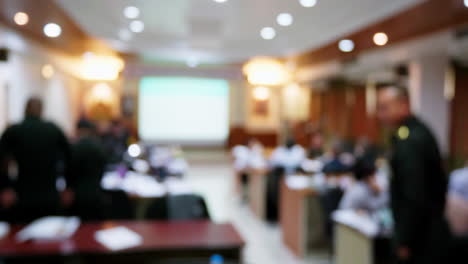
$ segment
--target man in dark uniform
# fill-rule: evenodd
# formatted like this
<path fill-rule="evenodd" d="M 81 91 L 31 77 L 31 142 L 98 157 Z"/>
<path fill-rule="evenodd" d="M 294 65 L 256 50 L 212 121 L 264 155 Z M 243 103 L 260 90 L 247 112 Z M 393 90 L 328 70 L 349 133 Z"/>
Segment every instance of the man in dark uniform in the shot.
<path fill-rule="evenodd" d="M 72 147 L 72 159 L 70 167 L 71 177 L 72 181 L 70 185 L 74 192 L 74 202 L 72 208 L 71 213 L 78 216 L 82 219 L 87 221 L 100 220 L 104 217 L 103 210 L 103 196 L 101 188 L 101 181 L 106 165 L 106 157 L 104 153 L 103 148 L 96 135 L 96 129 L 94 124 L 84 119 L 79 121 L 77 128 L 78 141 Z"/>
<path fill-rule="evenodd" d="M 392 152 L 391 165 L 392 169 L 391 192 L 391 206 L 395 221 L 395 229 L 396 255 L 400 263 L 446 263 L 445 255 L 447 251 L 449 233 L 444 217 L 444 210 L 447 187 L 447 180 L 436 140 L 429 128 L 411 113 L 408 93 L 403 87 L 389 86 L 380 90 L 378 94 L 378 118 L 391 128 L 393 132 L 392 141 Z"/>
<path fill-rule="evenodd" d="M 49 215 L 58 214 L 61 206 L 59 193 L 56 186 L 56 181 L 61 172 L 67 177 L 67 171 L 70 154 L 69 144 L 63 132 L 54 124 L 41 120 L 42 108 L 42 100 L 33 97 L 27 103 L 24 121 L 8 128 L 4 133 L 0 140 L 0 207 L 8 212 L 6 216 L 9 221 L 22 223 L 31 221 L 37 218 Z M 13 161 L 17 164 L 18 172 L 16 180 L 12 181 L 8 172 L 8 161 Z"/>

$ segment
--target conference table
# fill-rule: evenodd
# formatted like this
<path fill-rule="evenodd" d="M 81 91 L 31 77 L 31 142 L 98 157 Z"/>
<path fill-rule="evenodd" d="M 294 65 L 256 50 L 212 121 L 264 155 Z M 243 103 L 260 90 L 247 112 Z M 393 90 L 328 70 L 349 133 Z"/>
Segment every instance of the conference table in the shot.
<path fill-rule="evenodd" d="M 210 256 L 217 254 L 222 255 L 228 263 L 240 263 L 242 247 L 245 243 L 231 224 L 217 224 L 210 221 L 192 221 L 170 222 L 146 221 L 114 221 L 112 222 L 95 222 L 83 223 L 71 238 L 57 242 L 48 242 L 30 241 L 21 243 L 16 240 L 15 235 L 23 226 L 13 226 L 9 234 L 4 238 L 0 240 L 0 259 L 13 260 L 24 260 L 36 262 L 42 259 L 52 260 L 62 262 L 72 259 L 79 259 L 80 263 L 149 263 L 167 263 L 161 261 L 176 260 L 182 261 L 173 263 L 189 263 L 193 260 L 204 260 L 209 263 Z M 143 242 L 138 246 L 120 251 L 112 251 L 97 242 L 94 238 L 94 232 L 118 226 L 123 226 L 137 233 L 143 238 Z"/>

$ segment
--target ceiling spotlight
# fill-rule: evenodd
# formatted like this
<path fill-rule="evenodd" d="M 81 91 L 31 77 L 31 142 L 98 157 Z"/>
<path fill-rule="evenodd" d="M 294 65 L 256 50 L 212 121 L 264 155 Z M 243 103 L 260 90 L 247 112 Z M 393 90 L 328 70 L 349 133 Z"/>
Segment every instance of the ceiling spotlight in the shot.
<path fill-rule="evenodd" d="M 277 23 L 282 26 L 288 26 L 292 25 L 293 21 L 293 16 L 291 14 L 287 13 L 282 13 L 277 16 Z"/>
<path fill-rule="evenodd" d="M 276 32 L 274 28 L 270 27 L 264 27 L 261 31 L 260 33 L 262 38 L 266 40 L 270 40 L 276 37 Z"/>
<path fill-rule="evenodd" d="M 213 0 L 218 3 L 222 3 L 227 2 L 227 0 Z"/>
<path fill-rule="evenodd" d="M 52 65 L 48 64 L 46 64 L 42 67 L 41 72 L 42 76 L 46 79 L 51 79 L 53 76 L 55 72 L 55 71 Z"/>
<path fill-rule="evenodd" d="M 60 26 L 57 24 L 53 23 L 49 23 L 45 25 L 43 29 L 44 33 L 47 37 L 54 38 L 55 38 L 61 35 L 62 30 Z"/>
<path fill-rule="evenodd" d="M 21 26 L 26 25 L 29 21 L 29 17 L 26 13 L 22 12 L 15 13 L 14 20 L 16 24 Z"/>
<path fill-rule="evenodd" d="M 121 29 L 118 33 L 119 38 L 124 41 L 127 41 L 131 39 L 132 37 L 132 33 L 127 29 Z"/>
<path fill-rule="evenodd" d="M 143 22 L 139 20 L 135 20 L 130 23 L 130 30 L 135 33 L 141 33 L 144 29 L 144 24 Z"/>
<path fill-rule="evenodd" d="M 188 67 L 192 68 L 196 68 L 199 64 L 199 61 L 195 58 L 189 58 L 186 63 Z"/>
<path fill-rule="evenodd" d="M 133 6 L 127 6 L 126 8 L 125 6 L 124 13 L 123 11 L 125 17 L 129 19 L 134 19 L 138 18 L 140 14 L 140 10 L 137 7 Z"/>
<path fill-rule="evenodd" d="M 345 40 L 341 40 L 338 45 L 340 50 L 343 52 L 352 52 L 354 49 L 355 45 L 353 41 L 348 39 L 343 39 Z"/>
<path fill-rule="evenodd" d="M 373 38 L 374 43 L 379 46 L 383 46 L 387 44 L 388 42 L 388 37 L 385 33 L 379 32 L 380 33 L 376 33 Z"/>
<path fill-rule="evenodd" d="M 305 7 L 313 7 L 317 4 L 317 0 L 299 0 L 300 4 Z"/>

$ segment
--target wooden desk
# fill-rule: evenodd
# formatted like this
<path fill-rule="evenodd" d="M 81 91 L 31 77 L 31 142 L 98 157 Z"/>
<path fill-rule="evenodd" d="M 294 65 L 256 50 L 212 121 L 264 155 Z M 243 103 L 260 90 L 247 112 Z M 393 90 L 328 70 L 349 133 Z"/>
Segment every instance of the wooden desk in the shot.
<path fill-rule="evenodd" d="M 253 213 L 260 219 L 265 220 L 266 218 L 266 199 L 267 191 L 266 187 L 267 183 L 267 171 L 253 171 L 249 176 L 248 194 L 249 202 L 250 207 Z"/>
<path fill-rule="evenodd" d="M 170 259 L 192 259 L 196 258 L 207 259 L 214 254 L 221 254 L 226 259 L 240 263 L 241 250 L 244 244 L 242 239 L 230 224 L 217 224 L 207 221 L 178 222 L 134 221 L 127 222 L 97 223 L 83 223 L 71 239 L 60 242 L 31 242 L 19 243 L 15 241 L 15 234 L 20 230 L 21 226 L 14 226 L 8 236 L 0 241 L 0 256 L 9 259 L 33 259 L 48 257 L 59 259 L 74 258 L 78 257 L 86 263 L 143 263 L 147 260 L 158 261 Z M 124 226 L 140 234 L 143 238 L 143 244 L 137 247 L 121 251 L 111 251 L 94 240 L 94 233 L 104 227 L 104 226 L 114 225 Z"/>
<path fill-rule="evenodd" d="M 301 258 L 306 256 L 310 248 L 318 247 L 322 246 L 324 235 L 324 222 L 322 217 L 322 213 L 317 193 L 311 189 L 307 189 L 293 190 L 288 187 L 284 179 L 281 184 L 280 203 L 280 223 L 283 234 L 283 242 L 295 255 Z"/>
<path fill-rule="evenodd" d="M 334 234 L 335 264 L 386 264 L 393 263 L 391 256 L 391 239 L 387 237 L 372 238 L 349 226 L 335 221 L 334 226 Z"/>

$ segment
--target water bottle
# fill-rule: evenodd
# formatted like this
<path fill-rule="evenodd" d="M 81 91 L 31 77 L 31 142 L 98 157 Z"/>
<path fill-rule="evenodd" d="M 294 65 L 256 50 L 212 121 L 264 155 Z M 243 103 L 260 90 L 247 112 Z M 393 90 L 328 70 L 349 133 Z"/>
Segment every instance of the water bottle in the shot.
<path fill-rule="evenodd" d="M 210 257 L 210 264 L 222 264 L 224 263 L 224 259 L 221 255 L 215 254 Z"/>

